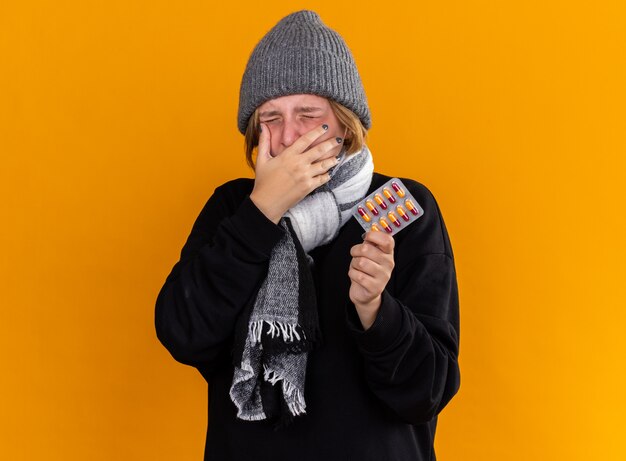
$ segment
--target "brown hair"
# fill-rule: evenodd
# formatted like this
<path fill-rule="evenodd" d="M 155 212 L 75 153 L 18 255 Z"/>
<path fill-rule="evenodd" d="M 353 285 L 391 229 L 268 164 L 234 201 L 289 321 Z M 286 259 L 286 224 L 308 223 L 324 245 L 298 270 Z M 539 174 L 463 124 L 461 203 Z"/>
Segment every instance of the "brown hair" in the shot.
<path fill-rule="evenodd" d="M 363 147 L 366 138 L 367 132 L 359 118 L 354 112 L 333 100 L 328 99 L 331 108 L 334 114 L 347 131 L 344 144 L 346 149 L 346 154 L 350 155 L 360 151 Z M 244 145 L 247 163 L 254 171 L 255 165 L 253 160 L 253 156 L 259 141 L 259 130 L 260 124 L 259 120 L 258 109 L 256 109 L 250 118 L 245 132 Z"/>

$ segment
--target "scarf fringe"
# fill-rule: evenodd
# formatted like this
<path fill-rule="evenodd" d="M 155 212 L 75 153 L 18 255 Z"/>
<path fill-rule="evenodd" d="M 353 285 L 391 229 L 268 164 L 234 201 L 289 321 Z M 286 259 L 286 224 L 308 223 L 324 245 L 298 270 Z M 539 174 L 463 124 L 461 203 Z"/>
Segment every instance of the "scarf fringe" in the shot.
<path fill-rule="evenodd" d="M 266 325 L 265 332 L 266 335 L 273 339 L 281 337 L 283 341 L 287 343 L 297 341 L 306 341 L 306 335 L 299 325 L 275 320 L 259 320 L 250 323 L 251 336 L 251 341 L 253 345 L 261 343 L 262 337 L 264 333 L 264 325 Z M 300 329 L 300 333 L 296 330 Z"/>
<path fill-rule="evenodd" d="M 258 413 L 251 415 L 242 413 L 238 413 L 238 418 L 248 421 L 258 421 L 267 419 L 265 413 L 261 412 L 262 413 Z"/>
<path fill-rule="evenodd" d="M 288 401 L 287 405 L 293 415 L 296 416 L 301 415 L 306 413 L 306 404 L 303 396 L 299 389 L 275 370 L 270 369 L 264 365 L 264 380 L 275 386 L 280 380 L 286 402 Z"/>

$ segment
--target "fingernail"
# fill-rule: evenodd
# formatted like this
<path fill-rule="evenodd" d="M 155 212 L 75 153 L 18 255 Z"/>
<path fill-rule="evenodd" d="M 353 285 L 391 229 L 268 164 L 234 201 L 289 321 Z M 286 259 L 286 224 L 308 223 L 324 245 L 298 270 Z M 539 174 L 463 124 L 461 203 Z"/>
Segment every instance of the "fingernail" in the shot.
<path fill-rule="evenodd" d="M 343 138 L 339 137 L 336 137 L 336 140 L 338 144 L 341 144 L 343 142 Z"/>
<path fill-rule="evenodd" d="M 363 238 L 361 239 L 365 239 L 366 233 L 367 232 L 363 233 L 361 237 Z"/>
<path fill-rule="evenodd" d="M 323 124 L 325 125 L 322 125 L 322 127 L 324 130 L 328 130 L 328 128 L 329 128 L 327 124 Z"/>

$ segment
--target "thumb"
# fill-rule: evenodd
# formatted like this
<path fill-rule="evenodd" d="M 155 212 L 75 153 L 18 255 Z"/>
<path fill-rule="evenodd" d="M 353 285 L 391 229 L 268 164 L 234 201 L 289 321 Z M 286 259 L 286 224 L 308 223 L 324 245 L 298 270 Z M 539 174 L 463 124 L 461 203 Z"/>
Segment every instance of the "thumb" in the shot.
<path fill-rule="evenodd" d="M 259 124 L 260 128 L 259 139 L 257 150 L 257 165 L 266 163 L 271 157 L 270 152 L 270 132 L 268 127 L 264 124 Z"/>

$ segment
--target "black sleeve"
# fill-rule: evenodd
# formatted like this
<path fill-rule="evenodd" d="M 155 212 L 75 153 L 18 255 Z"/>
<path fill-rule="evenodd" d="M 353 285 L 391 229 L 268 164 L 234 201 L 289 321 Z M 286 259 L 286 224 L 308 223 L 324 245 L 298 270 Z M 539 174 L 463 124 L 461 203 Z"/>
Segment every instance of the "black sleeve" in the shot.
<path fill-rule="evenodd" d="M 283 229 L 272 222 L 256 207 L 247 194 L 241 194 L 241 182 L 233 181 L 217 189 L 201 211 L 182 250 L 180 259 L 173 267 L 157 297 L 155 311 L 155 325 L 157 337 L 177 361 L 209 371 L 230 351 L 235 322 L 239 314 L 256 292 L 267 272 L 268 261 L 273 248 L 283 235 Z"/>
<path fill-rule="evenodd" d="M 348 325 L 364 360 L 366 379 L 371 390 L 404 421 L 413 424 L 428 422 L 436 416 L 457 392 L 460 384 L 460 372 L 458 363 L 459 341 L 459 305 L 455 266 L 447 231 L 435 200 L 427 189 L 420 185 L 410 190 L 425 210 L 424 216 L 397 236 L 395 250 L 395 267 L 391 279 L 383 293 L 381 306 L 374 324 L 365 332 L 361 326 L 353 303 L 348 303 Z"/>

